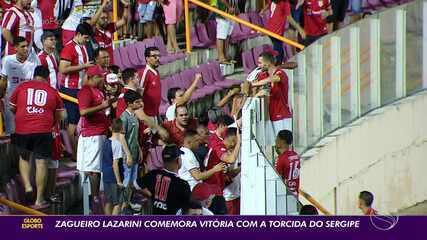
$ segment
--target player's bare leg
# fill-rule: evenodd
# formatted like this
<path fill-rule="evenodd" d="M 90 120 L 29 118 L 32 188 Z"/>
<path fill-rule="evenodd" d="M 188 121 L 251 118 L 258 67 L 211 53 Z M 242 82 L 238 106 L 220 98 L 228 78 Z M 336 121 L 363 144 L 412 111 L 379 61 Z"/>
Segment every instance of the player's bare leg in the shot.
<path fill-rule="evenodd" d="M 33 191 L 30 180 L 30 173 L 31 169 L 29 161 L 22 158 L 22 156 L 20 156 L 19 159 L 19 171 L 24 185 L 25 193 L 32 193 Z"/>
<path fill-rule="evenodd" d="M 76 138 L 75 134 L 77 127 L 77 125 L 73 124 L 68 124 L 67 131 L 68 136 L 70 140 L 72 148 L 72 159 L 75 160 L 77 159 L 77 136 Z"/>
<path fill-rule="evenodd" d="M 36 159 L 36 178 L 37 196 L 35 204 L 36 205 L 41 205 L 45 203 L 46 203 L 44 196 L 47 182 L 47 174 L 48 170 L 47 165 L 47 160 L 43 159 Z"/>

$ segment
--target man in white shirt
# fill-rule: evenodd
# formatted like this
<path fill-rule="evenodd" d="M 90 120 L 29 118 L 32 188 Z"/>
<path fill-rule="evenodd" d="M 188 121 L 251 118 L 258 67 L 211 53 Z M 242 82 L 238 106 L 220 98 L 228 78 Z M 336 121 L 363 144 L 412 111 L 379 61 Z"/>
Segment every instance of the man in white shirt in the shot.
<path fill-rule="evenodd" d="M 195 185 L 203 180 L 207 179 L 217 172 L 223 171 L 225 167 L 225 163 L 219 163 L 209 170 L 202 172 L 200 170 L 200 165 L 195 156 L 193 152 L 199 147 L 200 141 L 197 132 L 191 130 L 187 130 L 184 137 L 184 143 L 180 150 L 185 153 L 181 156 L 182 162 L 181 166 L 178 172 L 178 176 L 182 179 L 188 181 L 191 191 Z"/>
<path fill-rule="evenodd" d="M 3 66 L 1 72 L 1 86 L 7 86 L 6 92 L 4 100 L 5 112 L 5 126 L 6 134 L 10 134 L 14 133 L 15 125 L 14 114 L 10 111 L 9 106 L 9 98 L 17 86 L 22 82 L 32 80 L 33 76 L 34 69 L 39 65 L 39 61 L 31 61 L 28 57 L 29 52 L 27 40 L 23 37 L 15 37 L 14 40 L 14 47 L 16 50 L 16 54 L 4 57 L 3 62 Z"/>
<path fill-rule="evenodd" d="M 185 92 L 180 88 L 170 88 L 168 91 L 167 95 L 168 101 L 170 105 L 167 110 L 166 113 L 166 117 L 168 121 L 171 121 L 175 119 L 175 115 L 176 107 L 179 106 L 185 105 L 190 100 L 193 93 L 196 89 L 199 82 L 202 78 L 202 75 L 199 73 L 197 73 L 191 85 Z"/>

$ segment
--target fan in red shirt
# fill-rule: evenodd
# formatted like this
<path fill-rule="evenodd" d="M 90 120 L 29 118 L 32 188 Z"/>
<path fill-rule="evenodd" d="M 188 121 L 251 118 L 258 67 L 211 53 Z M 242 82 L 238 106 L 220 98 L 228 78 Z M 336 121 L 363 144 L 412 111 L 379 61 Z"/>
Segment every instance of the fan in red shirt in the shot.
<path fill-rule="evenodd" d="M 122 16 L 120 20 L 115 23 L 111 23 L 110 17 L 109 16 L 109 12 L 104 10 L 101 14 L 96 24 L 94 35 L 94 40 L 96 41 L 100 48 L 104 48 L 108 51 L 110 58 L 110 65 L 114 64 L 113 53 L 113 33 L 125 26 L 129 13 L 128 3 L 121 1 L 125 4 L 124 7 L 124 11 Z"/>
<path fill-rule="evenodd" d="M 283 37 L 285 30 L 286 24 L 287 22 L 295 28 L 299 33 L 304 40 L 305 36 L 305 33 L 301 26 L 292 18 L 291 13 L 291 6 L 288 0 L 269 0 L 269 4 L 261 11 L 264 12 L 269 8 L 270 14 L 267 24 L 266 29 Z M 278 52 L 278 55 L 276 56 L 277 64 L 282 64 L 284 58 L 284 54 L 283 43 L 282 41 L 275 38 L 269 37 L 272 41 L 274 50 Z"/>
<path fill-rule="evenodd" d="M 190 119 L 187 107 L 185 105 L 176 107 L 175 117 L 176 117 L 174 120 L 170 121 L 165 121 L 162 125 L 162 126 L 169 134 L 169 142 L 172 143 L 176 144 L 177 146 L 182 147 L 184 140 L 185 131 L 189 130 L 193 130 L 196 131 L 197 129 L 197 120 L 195 119 Z"/>
<path fill-rule="evenodd" d="M 300 158 L 297 153 L 294 152 L 291 148 L 292 143 L 293 139 L 292 132 L 288 130 L 283 130 L 279 132 L 276 138 L 276 151 L 279 155 L 278 159 L 277 159 L 275 168 L 277 172 L 283 179 L 289 191 L 293 193 L 298 196 L 299 191 L 300 179 Z"/>
<path fill-rule="evenodd" d="M 33 14 L 29 11 L 30 7 L 31 1 L 27 0 L 17 0 L 16 4 L 5 12 L 2 24 L 2 34 L 6 42 L 5 56 L 17 53 L 13 46 L 14 39 L 19 36 L 24 37 L 29 45 L 28 49 L 32 49 L 33 40 L 34 36 L 34 21 Z"/>
<path fill-rule="evenodd" d="M 91 185 L 91 188 L 93 196 L 98 196 L 102 156 L 102 147 L 110 126 L 110 122 L 105 112 L 117 99 L 112 98 L 106 101 L 103 93 L 104 73 L 99 67 L 95 66 L 88 69 L 87 73 L 88 79 L 78 94 L 79 110 L 81 117 L 81 135 L 79 136 L 77 152 L 77 169 L 82 172 L 89 173 Z"/>
<path fill-rule="evenodd" d="M 53 32 L 47 31 L 42 35 L 41 39 L 43 46 L 43 50 L 39 52 L 38 57 L 40 61 L 41 65 L 49 69 L 49 76 L 48 81 L 52 88 L 58 89 L 58 64 L 56 59 L 55 52 L 56 38 Z"/>
<path fill-rule="evenodd" d="M 288 78 L 285 72 L 274 65 L 275 60 L 271 52 L 264 52 L 259 56 L 258 61 L 258 65 L 263 69 L 263 74 L 259 74 L 260 78 L 252 84 L 252 87 L 258 87 L 262 86 L 265 87 L 270 88 L 269 101 L 269 111 L 270 119 L 272 122 L 274 134 L 277 135 L 279 131 L 285 129 L 292 130 L 292 113 L 290 108 L 288 96 L 289 86 Z M 266 92 L 260 91 L 261 96 Z"/>
<path fill-rule="evenodd" d="M 139 71 L 140 82 L 140 86 L 143 90 L 144 112 L 149 116 L 156 119 L 159 114 L 159 109 L 161 101 L 161 88 L 160 73 L 156 70 L 160 64 L 159 60 L 160 58 L 160 50 L 156 47 L 149 47 L 145 49 L 146 67 Z"/>
<path fill-rule="evenodd" d="M 12 0 L 0 0 L 0 7 L 5 11 L 12 7 L 13 7 L 14 3 L 14 1 Z"/>
<path fill-rule="evenodd" d="M 52 128 L 55 122 L 59 121 L 63 116 L 63 103 L 57 91 L 51 87 L 47 81 L 49 74 L 49 70 L 42 66 L 36 66 L 34 73 L 34 80 L 24 82 L 17 87 L 10 98 L 11 111 L 15 112 L 16 116 L 15 120 L 16 124 L 16 133 L 11 140 L 20 150 L 20 159 L 19 168 L 25 188 L 26 196 L 31 196 L 33 190 L 30 179 L 30 174 L 31 168 L 30 166 L 27 152 L 31 152 L 35 155 L 36 161 L 36 177 L 37 197 L 35 203 L 38 206 L 46 203 L 44 196 L 46 187 L 47 159 L 52 159 L 52 147 L 53 143 L 52 132 Z"/>
<path fill-rule="evenodd" d="M 363 214 L 368 216 L 373 215 L 378 215 L 378 213 L 374 208 L 373 210 L 372 205 L 374 200 L 374 196 L 371 192 L 367 191 L 364 191 L 360 192 L 358 201 L 359 207 Z"/>
<path fill-rule="evenodd" d="M 304 28 L 306 34 L 306 38 L 304 42 L 304 45 L 308 46 L 320 38 L 328 33 L 327 22 L 326 17 L 332 14 L 332 12 L 329 0 L 305 0 L 303 4 Z"/>
<path fill-rule="evenodd" d="M 86 70 L 93 65 L 89 60 L 89 57 L 85 45 L 89 40 L 93 33 L 92 28 L 89 24 L 83 23 L 78 25 L 75 36 L 72 41 L 68 42 L 62 50 L 60 56 L 61 58 L 59 66 L 59 70 L 62 75 L 61 83 L 60 84 L 61 88 L 60 91 L 64 94 L 76 98 L 80 88 L 81 88 L 86 74 Z M 77 125 L 80 118 L 79 109 L 77 104 L 66 100 L 64 103 L 67 113 L 67 120 L 68 124 L 67 128 L 67 132 L 73 148 L 73 158 L 75 159 L 77 140 L 75 134 Z"/>
<path fill-rule="evenodd" d="M 214 134 L 209 135 L 209 142 L 208 147 L 210 148 L 205 160 L 206 165 L 208 170 L 212 168 L 216 165 L 221 162 L 228 164 L 234 163 L 237 159 L 239 154 L 240 148 L 240 134 L 236 131 L 227 131 L 228 126 L 227 122 L 227 118 L 224 116 L 220 116 L 217 121 L 217 128 Z M 223 190 L 226 185 L 226 175 L 222 172 L 217 172 L 212 176 L 205 181 L 206 183 L 213 184 L 219 186 Z M 234 146 L 234 149 L 227 150 L 226 144 L 228 146 Z M 222 137 L 225 135 L 225 138 Z"/>

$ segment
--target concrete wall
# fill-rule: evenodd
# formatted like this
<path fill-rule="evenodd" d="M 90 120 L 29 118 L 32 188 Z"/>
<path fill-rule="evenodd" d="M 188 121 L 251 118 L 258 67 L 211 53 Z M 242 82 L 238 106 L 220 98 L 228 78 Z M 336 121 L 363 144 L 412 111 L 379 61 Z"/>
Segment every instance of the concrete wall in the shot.
<path fill-rule="evenodd" d="M 301 188 L 309 193 L 330 211 L 340 215 L 358 215 L 357 201 L 358 193 L 363 190 L 371 191 L 375 194 L 374 207 L 381 213 L 395 213 L 401 210 L 409 208 L 427 199 L 427 92 L 424 92 L 373 112 L 342 131 L 327 144 L 319 149 L 317 153 L 303 162 L 301 172 Z M 420 213 L 426 214 L 425 208 L 421 208 Z"/>

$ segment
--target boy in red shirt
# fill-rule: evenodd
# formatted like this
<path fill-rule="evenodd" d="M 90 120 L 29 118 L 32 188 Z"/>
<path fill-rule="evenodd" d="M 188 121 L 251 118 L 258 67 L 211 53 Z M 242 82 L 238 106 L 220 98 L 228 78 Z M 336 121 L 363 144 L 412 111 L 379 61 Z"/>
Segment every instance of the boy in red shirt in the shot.
<path fill-rule="evenodd" d="M 24 184 L 26 196 L 31 196 L 33 191 L 30 179 L 30 174 L 31 168 L 29 162 L 28 154 L 33 153 L 36 160 L 36 177 L 37 197 L 35 203 L 36 207 L 47 203 L 44 197 L 46 186 L 48 166 L 47 160 L 52 158 L 52 149 L 53 143 L 52 132 L 52 128 L 56 122 L 63 118 L 63 103 L 57 91 L 51 87 L 47 81 L 49 74 L 49 70 L 41 66 L 36 66 L 34 73 L 34 80 L 24 82 L 18 86 L 11 96 L 10 101 L 11 111 L 15 113 L 16 133 L 12 138 L 12 143 L 18 147 L 20 156 L 19 165 L 20 173 Z"/>
<path fill-rule="evenodd" d="M 78 94 L 79 110 L 81 117 L 81 135 L 79 136 L 77 150 L 77 169 L 82 172 L 90 175 L 91 191 L 94 196 L 98 196 L 100 179 L 102 155 L 102 148 L 110 125 L 110 121 L 105 112 L 117 99 L 112 98 L 106 101 L 102 90 L 104 79 L 104 72 L 99 68 L 95 66 L 88 69 L 87 73 L 88 79 Z"/>
<path fill-rule="evenodd" d="M 275 166 L 277 173 L 281 176 L 289 191 L 293 193 L 298 196 L 299 191 L 300 177 L 300 158 L 297 153 L 294 152 L 291 147 L 293 140 L 292 132 L 288 130 L 283 130 L 279 132 L 276 138 L 276 151 L 279 155 L 277 160 Z"/>
<path fill-rule="evenodd" d="M 304 41 L 304 45 L 307 46 L 311 44 L 325 35 L 328 34 L 327 22 L 326 18 L 333 13 L 332 12 L 329 0 L 306 0 L 303 4 L 304 25 L 304 29 L 306 34 L 306 38 Z"/>

